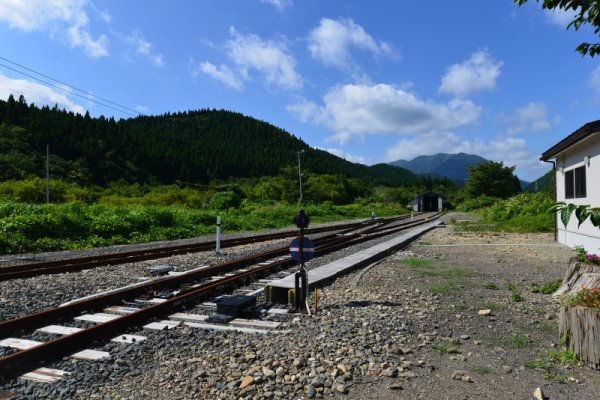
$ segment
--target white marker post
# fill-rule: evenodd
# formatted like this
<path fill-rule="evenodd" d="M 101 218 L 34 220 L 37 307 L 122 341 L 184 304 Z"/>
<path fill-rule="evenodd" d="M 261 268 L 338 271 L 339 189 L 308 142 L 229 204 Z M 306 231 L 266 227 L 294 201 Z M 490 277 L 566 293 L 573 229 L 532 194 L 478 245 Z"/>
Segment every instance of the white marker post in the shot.
<path fill-rule="evenodd" d="M 411 221 L 415 220 L 414 219 L 414 211 L 411 211 Z"/>
<path fill-rule="evenodd" d="M 220 254 L 220 250 L 221 232 L 221 218 L 219 215 L 217 218 L 216 239 L 216 254 L 218 255 Z"/>

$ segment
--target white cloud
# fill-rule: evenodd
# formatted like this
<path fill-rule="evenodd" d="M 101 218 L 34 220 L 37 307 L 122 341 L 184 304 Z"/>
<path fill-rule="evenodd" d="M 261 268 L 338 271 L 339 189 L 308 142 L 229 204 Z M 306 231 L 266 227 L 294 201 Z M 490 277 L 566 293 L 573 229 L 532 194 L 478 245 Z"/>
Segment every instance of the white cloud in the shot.
<path fill-rule="evenodd" d="M 456 134 L 449 132 L 432 132 L 416 136 L 401 139 L 394 145 L 385 151 L 384 158 L 385 162 L 400 160 L 410 160 L 421 155 L 431 155 L 439 153 L 451 153 L 464 151 L 463 148 L 467 147 Z"/>
<path fill-rule="evenodd" d="M 230 31 L 233 38 L 226 43 L 226 47 L 230 58 L 238 67 L 244 71 L 248 69 L 253 69 L 258 71 L 264 75 L 268 83 L 287 89 L 293 89 L 302 87 L 303 81 L 301 77 L 295 70 L 295 60 L 289 52 L 284 44 L 271 41 L 263 41 L 259 36 L 252 34 L 244 36 L 240 34 L 232 27 Z"/>
<path fill-rule="evenodd" d="M 204 62 L 197 65 L 192 72 L 192 76 L 197 76 L 201 72 L 222 83 L 231 88 L 239 91 L 243 89 L 243 82 L 239 80 L 235 73 L 225 65 L 216 66 L 208 62 Z"/>
<path fill-rule="evenodd" d="M 546 104 L 541 102 L 530 102 L 525 105 L 517 109 L 514 114 L 509 120 L 510 127 L 506 130 L 509 135 L 513 135 L 520 132 L 526 131 L 533 132 L 546 130 L 552 127 L 552 123 L 548 121 L 548 112 Z"/>
<path fill-rule="evenodd" d="M 0 0 L 0 19 L 8 22 L 10 28 L 28 32 L 39 31 L 46 31 L 56 37 L 63 38 L 73 47 L 81 47 L 91 57 L 96 58 L 108 55 L 108 39 L 104 34 L 94 39 L 89 30 L 89 19 L 85 9 L 91 4 L 86 0 L 30 0 L 26 1 Z M 101 14 L 104 18 L 106 18 L 106 14 Z"/>
<path fill-rule="evenodd" d="M 348 68 L 352 63 L 352 59 L 350 49 L 353 47 L 369 51 L 375 55 L 380 55 L 384 54 L 393 55 L 393 52 L 390 46 L 384 42 L 377 42 L 359 25 L 357 25 L 351 18 L 345 19 L 335 20 L 324 18 L 320 22 L 319 26 L 310 32 L 308 38 L 308 48 L 312 57 L 326 64 L 340 68 Z"/>
<path fill-rule="evenodd" d="M 158 66 L 164 66 L 164 59 L 162 54 L 158 53 L 153 50 L 153 45 L 147 41 L 141 32 L 134 30 L 130 35 L 120 34 L 119 35 L 125 44 L 132 50 L 136 53 L 143 56 L 147 58 L 151 61 L 153 65 Z"/>
<path fill-rule="evenodd" d="M 501 73 L 502 62 L 497 62 L 493 60 L 487 51 L 483 50 L 472 54 L 469 59 L 459 64 L 455 64 L 449 67 L 442 79 L 439 89 L 439 93 L 447 93 L 459 97 L 465 97 L 472 93 L 483 90 L 490 90 L 496 88 L 496 82 Z"/>
<path fill-rule="evenodd" d="M 270 5 L 274 7 L 279 11 L 281 12 L 282 11 L 286 8 L 292 5 L 292 0 L 259 0 L 262 2 Z"/>
<path fill-rule="evenodd" d="M 365 85 L 349 84 L 332 88 L 323 98 L 324 105 L 322 107 L 310 102 L 298 102 L 287 107 L 288 111 L 303 121 L 309 121 L 332 130 L 335 134 L 331 139 L 341 143 L 346 143 L 355 137 L 367 134 L 395 134 L 402 135 L 450 129 L 466 125 L 478 119 L 482 109 L 468 100 L 452 100 L 446 104 L 421 100 L 414 94 L 387 84 Z"/>
<path fill-rule="evenodd" d="M 460 153 L 475 154 L 496 162 L 502 162 L 507 166 L 516 166 L 516 172 L 529 179 L 535 179 L 549 169 L 538 162 L 538 156 L 531 153 L 524 139 L 500 135 L 486 142 L 479 138 L 472 140 L 464 139 L 452 132 L 433 132 L 399 140 L 396 144 L 385 151 L 384 158 L 386 162 L 395 161 L 400 159 L 409 160 L 421 155 L 433 155 L 441 152 L 448 153 Z"/>
<path fill-rule="evenodd" d="M 549 22 L 550 22 L 563 28 L 566 28 L 569 23 L 576 17 L 577 13 L 575 10 L 571 9 L 567 10 L 553 9 L 554 10 L 545 9 L 544 12 Z"/>
<path fill-rule="evenodd" d="M 52 88 L 36 83 L 22 79 L 13 79 L 0 73 L 0 99 L 7 99 L 12 94 L 17 100 L 20 95 L 23 95 L 29 104 L 34 103 L 39 106 L 46 105 L 53 107 L 56 103 L 60 107 L 76 113 L 85 114 L 86 110 L 80 105 L 73 102 L 63 93 Z"/>
<path fill-rule="evenodd" d="M 600 94 L 600 65 L 599 65 L 590 73 L 588 81 L 590 86 L 594 90 L 599 94 Z"/>
<path fill-rule="evenodd" d="M 224 44 L 228 56 L 234 65 L 230 66 L 222 64 L 218 67 L 208 61 L 192 66 L 192 73 L 202 72 L 236 90 L 241 90 L 243 81 L 249 80 L 251 71 L 256 71 L 261 74 L 269 85 L 275 86 L 285 89 L 297 89 L 303 87 L 303 79 L 295 70 L 295 60 L 283 42 L 265 41 L 255 34 L 241 35 L 233 27 L 229 29 L 232 38 Z"/>
<path fill-rule="evenodd" d="M 370 163 L 365 157 L 351 154 L 337 148 L 320 148 L 320 149 L 328 152 L 339 157 L 351 162 L 358 163 L 366 165 L 369 165 Z"/>

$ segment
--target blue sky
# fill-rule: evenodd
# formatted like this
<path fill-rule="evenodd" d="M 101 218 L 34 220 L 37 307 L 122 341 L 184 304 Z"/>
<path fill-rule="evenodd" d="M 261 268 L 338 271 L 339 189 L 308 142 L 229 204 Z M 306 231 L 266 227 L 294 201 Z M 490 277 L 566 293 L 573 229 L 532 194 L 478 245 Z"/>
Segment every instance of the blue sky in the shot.
<path fill-rule="evenodd" d="M 545 11 L 535 1 L 520 8 L 510 0 L 477 1 L 262 0 L 167 1 L 149 0 L 0 0 L 0 98 L 23 94 L 29 103 L 57 105 L 78 112 L 125 118 L 129 115 L 95 103 L 97 96 L 149 115 L 205 108 L 228 109 L 277 125 L 314 147 L 325 149 L 351 161 L 369 164 L 438 153 L 470 152 L 515 167 L 520 179 L 533 180 L 551 168 L 537 159 L 541 153 L 585 123 L 600 118 L 600 58 L 582 57 L 573 50 L 581 41 L 597 41 L 590 29 L 566 30 L 570 15 Z M 80 92 L 53 81 L 49 77 L 84 91 Z M 22 67 L 47 75 L 42 77 Z M 48 85 L 32 77 L 54 84 Z"/>

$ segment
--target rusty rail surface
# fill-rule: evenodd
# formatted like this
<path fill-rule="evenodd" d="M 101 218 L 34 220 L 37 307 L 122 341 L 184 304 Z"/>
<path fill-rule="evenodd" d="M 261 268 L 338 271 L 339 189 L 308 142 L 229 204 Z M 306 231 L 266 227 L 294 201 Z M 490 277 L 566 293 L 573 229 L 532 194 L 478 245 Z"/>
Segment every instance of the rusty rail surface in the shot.
<path fill-rule="evenodd" d="M 161 303 L 143 308 L 137 311 L 94 326 L 75 333 L 63 336 L 26 350 L 21 350 L 0 359 L 0 378 L 7 379 L 28 370 L 32 370 L 40 366 L 47 360 L 71 354 L 98 341 L 103 341 L 127 329 L 141 325 L 151 319 L 180 309 L 195 299 L 220 287 L 235 284 L 248 277 L 263 274 L 270 270 L 297 264 L 289 257 L 264 265 L 254 265 L 251 269 L 239 272 L 234 275 L 202 284 L 198 287 L 184 289 L 176 295 Z M 96 297 L 75 302 L 56 308 L 43 311 L 0 323 L 0 338 L 25 330 L 31 330 L 87 312 L 97 310 L 122 300 L 129 299 L 152 290 L 167 288 L 223 273 L 263 260 L 287 254 L 290 250 L 286 247 L 261 254 L 191 272 L 183 275 L 157 279 L 146 284 L 131 288 L 127 288 Z M 369 233 L 348 233 L 343 236 L 335 234 L 315 240 L 315 257 L 321 256 L 349 246 L 392 234 L 436 219 L 441 214 L 436 214 L 397 226 L 388 227 L 389 223 L 381 223 L 380 229 L 374 229 Z"/>
<path fill-rule="evenodd" d="M 46 274 L 53 274 L 78 271 L 101 266 L 122 264 L 126 263 L 156 259 L 195 252 L 209 251 L 215 248 L 215 242 L 198 243 L 130 251 L 82 257 L 5 266 L 0 266 L 0 281 L 26 278 Z M 355 229 L 369 225 L 375 225 L 383 222 L 390 223 L 407 219 L 407 214 L 395 217 L 357 222 L 347 224 L 307 229 L 304 234 L 312 234 L 342 230 L 351 231 Z M 287 231 L 271 234 L 266 234 L 221 240 L 221 247 L 224 248 L 297 236 L 297 231 Z"/>

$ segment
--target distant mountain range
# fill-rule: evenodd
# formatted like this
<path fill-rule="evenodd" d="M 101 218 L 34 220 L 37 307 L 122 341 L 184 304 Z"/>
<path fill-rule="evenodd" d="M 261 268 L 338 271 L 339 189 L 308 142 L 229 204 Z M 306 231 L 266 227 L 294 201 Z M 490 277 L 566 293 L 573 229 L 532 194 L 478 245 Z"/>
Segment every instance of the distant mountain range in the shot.
<path fill-rule="evenodd" d="M 421 175 L 435 175 L 448 178 L 460 184 L 464 184 L 469 176 L 468 171 L 468 167 L 476 165 L 480 163 L 490 161 L 480 156 L 463 153 L 454 154 L 438 153 L 438 154 L 426 156 L 419 156 L 409 161 L 403 160 L 397 160 L 388 164 L 407 169 L 416 174 Z M 523 189 L 529 186 L 531 182 L 520 180 L 521 186 Z"/>
<path fill-rule="evenodd" d="M 448 178 L 462 184 L 468 179 L 468 167 L 484 162 L 488 162 L 488 160 L 480 156 L 461 153 L 456 154 L 438 153 L 438 154 L 426 156 L 419 156 L 409 161 L 403 160 L 397 160 L 388 164 L 407 169 L 416 174 L 433 174 Z"/>

